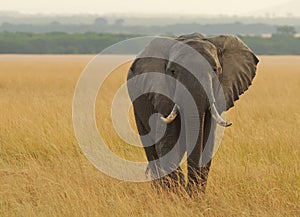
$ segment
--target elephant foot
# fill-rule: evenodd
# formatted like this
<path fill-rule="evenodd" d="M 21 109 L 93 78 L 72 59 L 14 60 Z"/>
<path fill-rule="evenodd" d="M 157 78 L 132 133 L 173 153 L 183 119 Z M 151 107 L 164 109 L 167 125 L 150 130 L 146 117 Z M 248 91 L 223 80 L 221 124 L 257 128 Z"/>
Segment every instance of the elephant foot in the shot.
<path fill-rule="evenodd" d="M 200 186 L 196 184 L 189 182 L 191 183 L 188 183 L 185 189 L 186 193 L 188 194 L 190 198 L 198 198 L 203 196 L 204 194 L 205 196 L 205 187 L 204 187 L 200 185 Z"/>
<path fill-rule="evenodd" d="M 153 187 L 162 192 L 163 191 L 181 191 L 185 189 L 185 184 L 186 186 L 184 175 L 181 169 L 182 168 L 179 168 L 177 169 L 171 173 L 161 178 L 153 180 L 152 183 Z"/>
<path fill-rule="evenodd" d="M 192 197 L 193 197 L 200 194 L 201 195 L 205 194 L 207 183 L 208 174 L 209 170 L 209 166 L 203 166 L 205 167 L 197 168 L 189 168 L 188 171 L 188 183 L 186 187 L 186 190 L 188 194 Z"/>
<path fill-rule="evenodd" d="M 163 185 L 168 188 L 180 187 L 185 186 L 185 182 L 184 175 L 181 169 L 182 168 L 178 168 L 178 169 L 174 171 L 168 175 L 162 178 L 163 182 Z"/>

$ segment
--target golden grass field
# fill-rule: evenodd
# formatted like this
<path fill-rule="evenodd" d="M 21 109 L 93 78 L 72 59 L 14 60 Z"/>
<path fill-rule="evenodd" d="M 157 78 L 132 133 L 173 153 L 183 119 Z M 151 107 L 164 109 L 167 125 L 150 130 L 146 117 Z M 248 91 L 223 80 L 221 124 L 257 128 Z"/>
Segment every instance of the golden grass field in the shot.
<path fill-rule="evenodd" d="M 300 65 L 300 57 L 288 56 L 262 56 L 253 85 L 227 114 L 227 119 L 233 122 L 233 126 L 226 129 L 222 144 L 213 161 L 206 194 L 195 198 L 190 198 L 184 194 L 176 194 L 168 192 L 157 193 L 149 183 L 129 183 L 110 178 L 93 167 L 83 155 L 75 138 L 72 125 L 72 98 L 76 83 L 82 71 L 92 56 L 77 56 L 0 55 L 0 212 L 0 216 L 226 216 L 300 216 Z M 127 159 L 144 159 L 143 150 L 117 145 L 122 143 L 113 133 L 110 126 L 104 127 L 101 123 L 109 125 L 109 120 L 104 119 L 103 114 L 97 110 L 97 118 L 99 129 L 105 128 L 111 139 L 111 149 Z M 105 87 L 115 88 L 126 76 L 126 67 L 119 70 L 115 77 L 110 79 L 111 85 Z M 97 109 L 101 103 L 110 101 L 111 93 L 104 96 L 99 95 L 97 102 Z"/>

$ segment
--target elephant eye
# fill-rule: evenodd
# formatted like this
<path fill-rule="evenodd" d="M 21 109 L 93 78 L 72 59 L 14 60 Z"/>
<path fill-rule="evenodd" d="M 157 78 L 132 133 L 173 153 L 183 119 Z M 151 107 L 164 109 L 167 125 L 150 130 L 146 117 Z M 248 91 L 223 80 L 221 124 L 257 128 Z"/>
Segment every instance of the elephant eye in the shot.
<path fill-rule="evenodd" d="M 176 69 L 172 67 L 171 68 L 167 68 L 166 71 L 166 73 L 172 76 L 175 76 L 176 74 Z"/>

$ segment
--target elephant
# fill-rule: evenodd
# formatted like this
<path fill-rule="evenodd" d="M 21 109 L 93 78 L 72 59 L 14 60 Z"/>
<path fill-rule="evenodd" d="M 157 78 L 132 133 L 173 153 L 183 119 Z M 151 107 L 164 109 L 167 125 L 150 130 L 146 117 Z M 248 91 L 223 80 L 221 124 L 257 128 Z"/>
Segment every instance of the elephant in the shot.
<path fill-rule="evenodd" d="M 221 114 L 234 106 L 234 102 L 249 88 L 256 74 L 256 70 L 259 60 L 252 50 L 237 37 L 232 35 L 224 35 L 208 37 L 198 33 L 194 33 L 180 36 L 174 39 L 158 38 L 153 39 L 135 59 L 130 67 L 127 78 L 127 87 L 129 95 L 132 101 L 136 125 L 144 148 L 148 163 L 146 174 L 161 185 L 171 189 L 175 186 L 183 186 L 190 192 L 195 189 L 205 192 L 207 181 L 212 159 L 212 154 L 215 141 L 215 132 L 217 125 L 224 127 L 230 126 L 231 122 L 226 121 L 222 118 Z M 185 153 L 187 153 L 187 182 L 185 177 L 180 165 Z M 204 149 L 209 147 L 209 151 L 204 154 Z M 153 114 L 159 114 L 158 118 L 153 118 Z"/>

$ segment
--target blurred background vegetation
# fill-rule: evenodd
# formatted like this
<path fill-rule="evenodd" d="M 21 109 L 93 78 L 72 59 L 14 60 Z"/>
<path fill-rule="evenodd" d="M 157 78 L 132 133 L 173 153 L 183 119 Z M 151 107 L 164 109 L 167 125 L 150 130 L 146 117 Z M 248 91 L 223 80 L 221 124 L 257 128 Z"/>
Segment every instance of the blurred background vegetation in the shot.
<path fill-rule="evenodd" d="M 78 16 L 68 17 L 60 17 L 32 16 L 26 17 L 3 15 L 0 14 L 0 53 L 5 54 L 15 53 L 26 54 L 95 54 L 100 52 L 107 47 L 120 41 L 139 36 L 154 35 L 158 35 L 174 37 L 183 34 L 198 32 L 209 36 L 223 34 L 233 34 L 239 36 L 256 54 L 273 55 L 300 55 L 300 18 L 295 17 L 275 18 L 263 18 L 239 17 L 231 16 L 207 18 L 203 17 L 195 18 L 184 18 L 180 19 L 170 18 L 157 18 L 109 17 Z M 130 49 L 127 53 L 131 53 Z"/>

